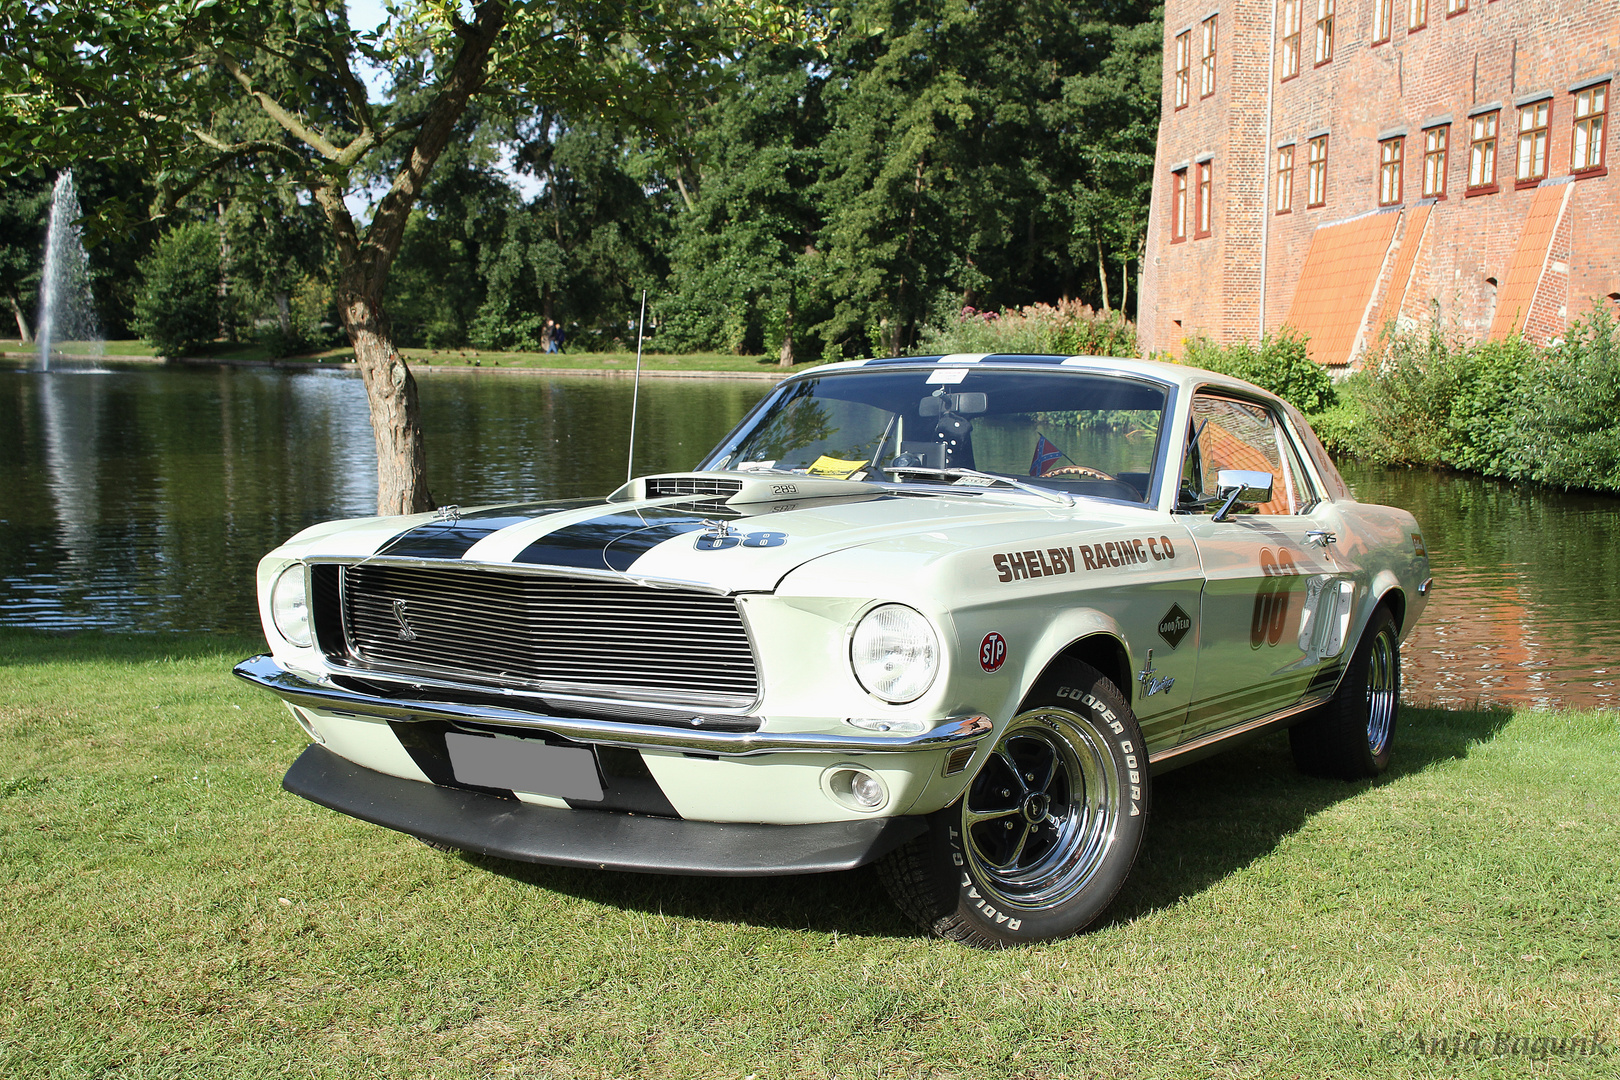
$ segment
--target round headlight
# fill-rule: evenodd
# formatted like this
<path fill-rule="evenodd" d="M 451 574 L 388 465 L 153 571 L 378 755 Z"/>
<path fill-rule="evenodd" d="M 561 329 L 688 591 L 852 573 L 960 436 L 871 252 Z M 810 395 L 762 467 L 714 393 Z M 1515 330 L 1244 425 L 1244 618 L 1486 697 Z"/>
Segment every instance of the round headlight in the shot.
<path fill-rule="evenodd" d="M 897 604 L 884 604 L 869 611 L 856 626 L 851 643 L 851 662 L 853 673 L 867 692 L 889 703 L 902 703 L 912 701 L 926 692 L 936 677 L 939 665 L 939 646 L 934 630 L 925 617 L 911 608 Z"/>
<path fill-rule="evenodd" d="M 288 641 L 296 646 L 308 647 L 313 644 L 309 611 L 305 567 L 300 563 L 296 563 L 283 570 L 271 588 L 271 613 L 276 630 Z"/>

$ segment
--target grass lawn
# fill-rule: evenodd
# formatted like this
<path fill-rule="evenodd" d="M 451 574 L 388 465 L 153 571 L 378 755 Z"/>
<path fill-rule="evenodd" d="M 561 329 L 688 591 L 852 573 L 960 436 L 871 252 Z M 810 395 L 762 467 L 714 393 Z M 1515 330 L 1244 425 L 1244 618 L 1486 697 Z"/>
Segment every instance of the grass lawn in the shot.
<path fill-rule="evenodd" d="M 413 367 L 497 367 L 592 371 L 635 371 L 635 353 L 569 353 L 554 354 L 448 349 L 407 348 L 400 350 Z M 783 375 L 817 365 L 820 361 L 807 361 L 787 370 L 780 367 L 775 356 L 743 356 L 709 353 L 683 354 L 644 353 L 642 360 L 644 371 L 703 371 L 742 372 Z M 264 346 L 257 343 L 231 343 L 220 341 L 205 350 L 207 358 L 259 362 L 272 360 Z M 156 351 L 142 340 L 125 340 L 104 342 L 101 355 L 111 358 L 143 359 L 155 357 Z M 353 349 L 343 346 L 307 355 L 282 358 L 290 362 L 353 362 Z M 0 339 L 0 352 L 30 353 L 36 346 L 22 344 L 19 339 Z M 71 354 L 88 351 L 70 342 L 59 345 L 60 352 Z"/>
<path fill-rule="evenodd" d="M 1078 938 L 1027 950 L 985 953 L 922 937 L 894 912 L 870 872 L 758 881 L 666 878 L 550 869 L 447 854 L 283 794 L 278 779 L 305 741 L 278 702 L 230 678 L 229 664 L 261 647 L 255 640 L 204 636 L 50 636 L 0 629 L 0 1077 L 789 1077 L 1620 1076 L 1620 722 L 1614 713 L 1407 711 L 1392 773 L 1375 784 L 1302 779 L 1278 737 L 1160 778 L 1143 862 L 1104 926 Z M 1600 1052 L 1548 1057 L 1546 1040 L 1596 1034 Z"/>

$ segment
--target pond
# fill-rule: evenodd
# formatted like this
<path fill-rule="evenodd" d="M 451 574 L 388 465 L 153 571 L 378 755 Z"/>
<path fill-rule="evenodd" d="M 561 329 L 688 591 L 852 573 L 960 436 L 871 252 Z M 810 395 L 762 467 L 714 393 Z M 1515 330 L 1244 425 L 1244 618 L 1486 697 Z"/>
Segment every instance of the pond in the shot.
<path fill-rule="evenodd" d="M 66 629 L 254 631 L 253 568 L 261 554 L 309 523 L 374 511 L 375 461 L 362 384 L 349 373 L 224 369 L 173 370 L 146 366 L 102 372 L 0 373 L 0 624 Z M 1567 494 L 1422 471 L 1385 470 L 1349 462 L 1344 471 L 1362 499 L 1408 507 L 1422 523 L 1434 566 L 1435 589 L 1428 613 L 1405 649 L 1407 699 L 1421 703 L 1620 706 L 1620 499 Z M 461 505 L 598 495 L 623 483 L 632 388 L 628 379 L 469 373 L 426 375 L 421 384 L 430 487 L 439 502 Z M 689 469 L 770 387 L 763 381 L 647 379 L 640 388 L 636 472 Z"/>

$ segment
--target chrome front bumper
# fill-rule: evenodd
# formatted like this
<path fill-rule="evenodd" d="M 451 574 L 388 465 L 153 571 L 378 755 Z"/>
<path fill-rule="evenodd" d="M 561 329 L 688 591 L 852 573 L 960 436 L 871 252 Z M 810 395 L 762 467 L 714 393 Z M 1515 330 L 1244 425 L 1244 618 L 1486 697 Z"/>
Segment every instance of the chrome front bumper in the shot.
<path fill-rule="evenodd" d="M 442 721 L 497 725 L 542 731 L 581 743 L 637 749 L 671 750 L 731 757 L 784 752 L 853 754 L 941 751 L 972 744 L 991 733 L 990 718 L 977 714 L 946 718 L 929 731 L 909 735 L 740 732 L 708 731 L 578 717 L 562 717 L 491 705 L 393 698 L 364 694 L 334 685 L 317 682 L 285 669 L 267 654 L 241 661 L 233 671 L 239 678 L 274 693 L 293 706 L 331 714 L 372 717 L 393 721 Z"/>

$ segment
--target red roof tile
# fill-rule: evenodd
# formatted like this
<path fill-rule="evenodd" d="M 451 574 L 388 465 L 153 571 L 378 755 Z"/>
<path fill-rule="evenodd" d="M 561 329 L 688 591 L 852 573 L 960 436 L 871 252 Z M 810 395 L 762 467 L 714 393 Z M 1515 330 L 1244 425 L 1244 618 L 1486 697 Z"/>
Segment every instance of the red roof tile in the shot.
<path fill-rule="evenodd" d="M 1489 337 L 1493 339 L 1505 338 L 1516 331 L 1522 331 L 1528 318 L 1546 262 L 1548 252 L 1570 188 L 1567 183 L 1539 186 L 1521 231 L 1518 244 L 1499 285 L 1497 304 Z"/>
<path fill-rule="evenodd" d="M 1315 229 L 1285 324 L 1309 336 L 1308 354 L 1320 364 L 1348 364 L 1401 215 L 1396 212 L 1379 212 Z"/>
<path fill-rule="evenodd" d="M 1397 316 L 1401 310 L 1412 276 L 1412 272 L 1421 249 L 1432 206 L 1425 203 L 1406 213 L 1406 224 L 1390 278 L 1377 312 L 1370 325 L 1369 333 L 1375 338 L 1381 333 L 1386 323 Z"/>

